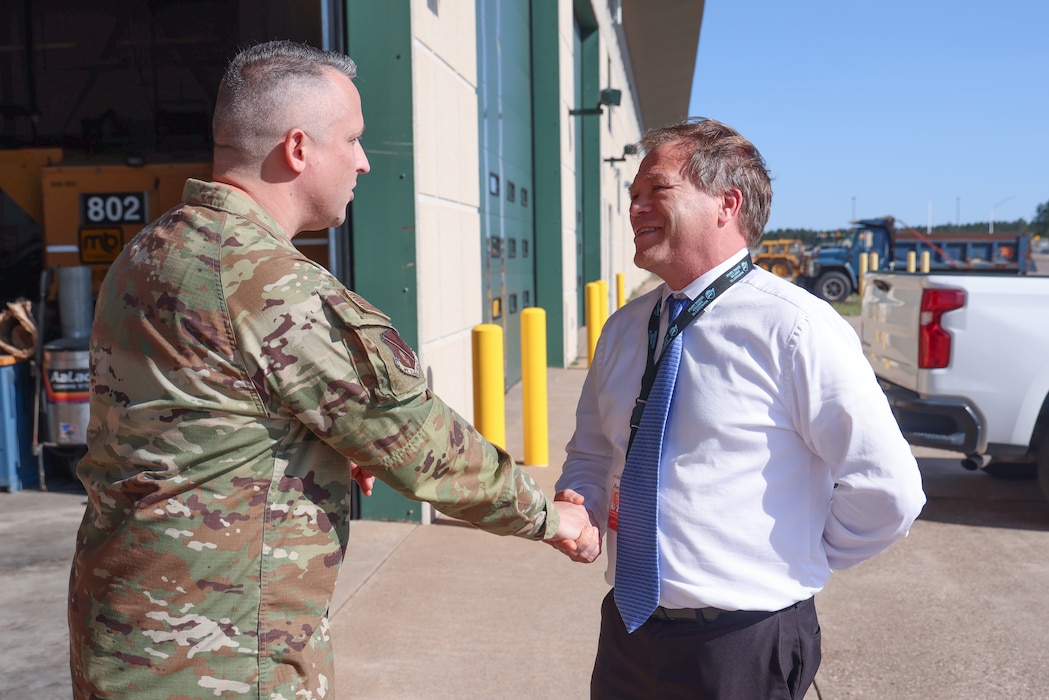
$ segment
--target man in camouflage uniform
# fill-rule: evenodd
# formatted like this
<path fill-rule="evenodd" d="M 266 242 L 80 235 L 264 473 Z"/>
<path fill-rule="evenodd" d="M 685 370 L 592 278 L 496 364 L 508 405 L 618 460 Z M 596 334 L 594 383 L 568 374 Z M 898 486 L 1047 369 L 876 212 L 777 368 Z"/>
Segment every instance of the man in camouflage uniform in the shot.
<path fill-rule="evenodd" d="M 494 533 L 550 540 L 578 537 L 586 521 L 585 509 L 547 501 L 532 479 L 426 388 L 417 358 L 385 316 L 296 250 L 290 239 L 297 233 L 341 224 L 357 178 L 370 168 L 359 141 L 364 124 L 350 59 L 281 41 L 248 48 L 233 61 L 220 87 L 214 116 L 215 182 L 188 181 L 183 202 L 136 236 L 114 263 L 99 293 L 91 346 L 92 384 L 88 452 L 79 469 L 89 497 L 71 573 L 69 615 L 74 693 L 77 698 L 153 698 L 240 697 L 303 700 L 335 697 L 327 611 L 348 536 L 349 484 L 354 478 L 370 489 L 370 473 L 402 493 Z M 351 461 L 367 471 L 351 475 Z"/>

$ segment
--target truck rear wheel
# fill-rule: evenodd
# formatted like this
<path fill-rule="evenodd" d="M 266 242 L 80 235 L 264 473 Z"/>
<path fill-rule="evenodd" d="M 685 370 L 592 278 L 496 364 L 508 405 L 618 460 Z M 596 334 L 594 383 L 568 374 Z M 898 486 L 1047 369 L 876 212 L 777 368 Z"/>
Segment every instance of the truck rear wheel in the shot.
<path fill-rule="evenodd" d="M 831 271 L 823 274 L 818 279 L 814 290 L 817 296 L 829 302 L 842 302 L 848 297 L 852 290 L 851 286 L 851 282 L 845 274 L 835 271 Z"/>

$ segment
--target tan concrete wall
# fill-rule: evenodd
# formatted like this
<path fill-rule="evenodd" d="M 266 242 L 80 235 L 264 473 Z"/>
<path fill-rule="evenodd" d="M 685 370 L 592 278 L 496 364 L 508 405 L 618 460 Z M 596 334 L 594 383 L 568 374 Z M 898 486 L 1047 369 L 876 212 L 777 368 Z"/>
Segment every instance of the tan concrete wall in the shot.
<path fill-rule="evenodd" d="M 625 145 L 635 143 L 641 136 L 640 119 L 613 21 L 607 3 L 593 2 L 599 28 L 601 86 L 622 90 L 621 105 L 605 108 L 605 113 L 598 117 L 582 117 L 598 120 L 601 136 L 601 202 L 599 215 L 602 234 L 601 245 L 601 277 L 608 282 L 610 312 L 616 309 L 616 273 L 624 273 L 627 298 L 651 276 L 633 265 L 633 236 L 629 221 L 629 194 L 627 190 L 641 160 L 636 156 L 627 156 L 625 162 L 605 163 L 603 158 L 622 157 Z M 584 290 L 576 288 L 576 197 L 575 148 L 579 118 L 567 117 L 568 110 L 583 105 L 574 105 L 573 36 L 574 29 L 572 2 L 562 1 L 560 5 L 560 87 L 562 107 L 566 116 L 562 123 L 562 197 L 564 293 L 563 297 L 565 356 L 570 361 L 586 350 L 578 346 L 579 335 L 575 330 L 586 320 L 577 318 L 577 295 L 584 295 Z"/>
<path fill-rule="evenodd" d="M 610 163 L 602 161 L 602 275 L 610 284 L 610 310 L 615 308 L 615 273 L 624 273 L 627 298 L 650 278 L 650 274 L 635 267 L 633 263 L 633 235 L 629 220 L 629 196 L 628 187 L 638 169 L 640 157 L 627 154 L 625 161 Z M 608 3 L 595 3 L 595 10 L 598 14 L 601 51 L 602 86 L 615 88 L 623 91 L 620 107 L 605 107 L 606 114 L 602 115 L 602 159 L 623 157 L 624 146 L 636 143 L 641 135 L 640 114 L 631 91 L 624 57 L 621 53 L 612 17 L 608 13 Z"/>
<path fill-rule="evenodd" d="M 470 421 L 473 417 L 471 358 L 471 329 L 482 321 L 481 238 L 479 210 L 477 68 L 475 3 L 441 2 L 438 15 L 429 10 L 426 0 L 412 0 L 413 53 L 413 77 L 419 330 L 419 353 L 432 389 Z"/>
<path fill-rule="evenodd" d="M 432 388 L 465 417 L 472 420 L 471 330 L 483 320 L 478 150 L 476 19 L 474 2 L 440 2 L 436 15 L 425 0 L 412 0 L 413 76 L 419 329 L 419 352 Z M 562 156 L 562 236 L 564 353 L 569 362 L 579 354 L 577 309 L 576 268 L 575 133 L 578 120 L 567 115 L 574 106 L 573 71 L 573 1 L 558 0 L 561 69 L 558 87 L 564 115 L 559 136 Z M 632 236 L 628 218 L 629 197 L 626 187 L 636 171 L 639 158 L 629 155 L 624 163 L 601 163 L 602 277 L 609 282 L 609 309 L 615 309 L 615 273 L 625 272 L 627 293 L 641 285 L 648 275 L 634 268 Z M 622 103 L 600 117 L 602 158 L 622 156 L 624 144 L 636 142 L 640 135 L 639 120 L 606 2 L 593 2 L 600 27 L 602 85 L 623 90 Z"/>

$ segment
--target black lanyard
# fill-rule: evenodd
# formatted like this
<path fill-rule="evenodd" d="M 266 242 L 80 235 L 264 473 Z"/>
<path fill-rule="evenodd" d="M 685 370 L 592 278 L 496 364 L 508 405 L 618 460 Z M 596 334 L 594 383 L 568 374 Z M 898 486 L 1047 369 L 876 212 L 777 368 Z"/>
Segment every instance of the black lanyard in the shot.
<path fill-rule="evenodd" d="M 664 357 L 667 346 L 715 300 L 734 284 L 745 276 L 753 267 L 749 251 L 746 257 L 719 277 L 673 319 L 671 319 L 663 339 L 659 361 Z M 628 455 L 639 426 L 644 409 L 654 381 L 658 365 L 655 354 L 661 315 L 662 295 L 656 302 L 649 321 L 648 332 L 648 353 L 646 367 L 642 380 L 641 390 L 630 419 L 630 427 L 631 431 L 627 451 Z"/>

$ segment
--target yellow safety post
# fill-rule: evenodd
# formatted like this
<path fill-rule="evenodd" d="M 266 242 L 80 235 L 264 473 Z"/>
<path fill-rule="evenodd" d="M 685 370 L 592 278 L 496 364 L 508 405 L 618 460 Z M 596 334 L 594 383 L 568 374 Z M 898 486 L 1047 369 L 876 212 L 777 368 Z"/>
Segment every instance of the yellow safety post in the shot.
<path fill-rule="evenodd" d="M 602 279 L 597 281 L 600 288 L 601 311 L 600 322 L 600 328 L 602 328 L 609 315 L 609 295 L 608 284 L 606 280 Z"/>
<path fill-rule="evenodd" d="M 617 309 L 622 308 L 625 304 L 626 301 L 625 296 L 625 277 L 624 273 L 616 273 L 616 287 Z"/>
<path fill-rule="evenodd" d="M 916 251 L 907 251 L 907 272 L 915 272 L 917 265 L 916 266 L 917 255 Z"/>
<path fill-rule="evenodd" d="M 544 308 L 530 307 L 521 311 L 521 336 L 524 463 L 528 465 L 549 465 L 546 330 L 546 316 Z"/>
<path fill-rule="evenodd" d="M 474 327 L 472 333 L 472 349 L 474 404 L 474 424 L 478 431 L 489 441 L 505 449 L 506 442 L 503 331 L 501 326 L 493 324 L 481 324 Z"/>
<path fill-rule="evenodd" d="M 869 267 L 870 271 L 877 271 L 879 268 L 879 254 L 875 251 L 871 251 L 870 256 Z"/>
<path fill-rule="evenodd" d="M 921 254 L 920 271 L 927 274 L 930 270 L 931 264 L 931 251 L 923 251 Z"/>
<path fill-rule="evenodd" d="M 585 308 L 588 350 L 588 367 L 592 364 L 598 338 L 600 334 L 603 321 L 600 317 L 601 310 L 600 293 L 600 285 L 596 282 L 586 283 L 585 290 Z"/>
<path fill-rule="evenodd" d="M 866 285 L 866 277 L 869 267 L 869 252 L 862 252 L 859 256 L 859 296 L 862 299 Z"/>

